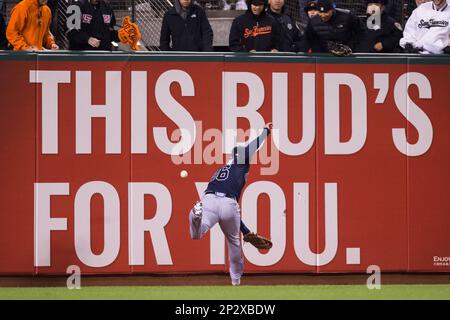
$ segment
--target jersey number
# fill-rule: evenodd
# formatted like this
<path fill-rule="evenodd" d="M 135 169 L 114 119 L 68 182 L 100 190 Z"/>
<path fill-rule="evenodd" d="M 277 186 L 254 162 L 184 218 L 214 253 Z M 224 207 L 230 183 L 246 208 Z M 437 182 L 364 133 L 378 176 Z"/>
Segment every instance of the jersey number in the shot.
<path fill-rule="evenodd" d="M 218 171 L 216 176 L 216 180 L 221 181 L 227 180 L 229 176 L 229 170 L 231 166 L 229 165 L 226 166 L 222 168 Z"/>

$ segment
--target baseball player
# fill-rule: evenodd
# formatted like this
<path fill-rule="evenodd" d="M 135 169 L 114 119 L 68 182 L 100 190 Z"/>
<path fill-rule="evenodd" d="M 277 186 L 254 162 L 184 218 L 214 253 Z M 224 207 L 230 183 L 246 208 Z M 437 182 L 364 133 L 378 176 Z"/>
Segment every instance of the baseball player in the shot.
<path fill-rule="evenodd" d="M 242 252 L 240 236 L 240 228 L 242 227 L 244 232 L 251 233 L 240 220 L 240 208 L 238 203 L 249 172 L 251 158 L 262 145 L 272 129 L 272 124 L 268 123 L 260 135 L 246 146 L 238 146 L 233 149 L 232 157 L 226 165 L 218 169 L 212 177 L 202 198 L 191 210 L 189 214 L 190 231 L 191 237 L 195 240 L 200 239 L 218 222 L 227 240 L 230 269 L 229 268 L 232 285 L 239 285 L 243 271 L 244 263 Z"/>
<path fill-rule="evenodd" d="M 444 52 L 448 52 L 450 44 L 450 7 L 447 0 L 434 0 L 422 4 L 414 10 L 407 22 L 404 30 L 403 37 L 400 41 L 400 46 L 405 49 L 405 52 L 413 53 L 434 54 L 440 54 Z"/>

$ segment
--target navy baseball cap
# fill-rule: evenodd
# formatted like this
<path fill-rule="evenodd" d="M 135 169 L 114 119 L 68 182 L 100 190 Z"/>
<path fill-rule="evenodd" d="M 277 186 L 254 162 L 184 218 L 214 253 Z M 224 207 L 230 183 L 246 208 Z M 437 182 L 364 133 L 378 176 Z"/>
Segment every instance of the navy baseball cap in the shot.
<path fill-rule="evenodd" d="M 387 4 L 387 0 L 366 0 L 366 5 L 371 4 L 369 3 L 373 3 L 376 4 L 376 3 L 380 4 L 385 5 Z"/>
<path fill-rule="evenodd" d="M 334 4 L 332 0 L 318 0 L 317 3 L 317 8 L 319 12 L 326 12 L 334 9 Z"/>
<path fill-rule="evenodd" d="M 304 10 L 306 13 L 313 10 L 318 10 L 317 6 L 317 2 L 315 1 L 309 1 L 304 8 Z"/>
<path fill-rule="evenodd" d="M 254 5 L 262 5 L 266 4 L 266 0 L 250 0 L 250 3 Z"/>

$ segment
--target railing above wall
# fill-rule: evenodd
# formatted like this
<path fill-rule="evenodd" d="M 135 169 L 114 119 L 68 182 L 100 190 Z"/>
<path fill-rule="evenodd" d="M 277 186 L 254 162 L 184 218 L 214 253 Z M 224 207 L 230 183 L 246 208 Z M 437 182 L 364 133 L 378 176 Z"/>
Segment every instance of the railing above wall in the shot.
<path fill-rule="evenodd" d="M 146 57 L 150 59 L 155 58 L 160 59 L 176 57 L 183 61 L 185 56 L 187 60 L 200 60 L 210 58 L 216 60 L 222 58 L 233 58 L 245 60 L 260 59 L 270 59 L 282 61 L 286 59 L 290 61 L 297 58 L 302 59 L 326 58 L 336 62 L 346 63 L 363 59 L 370 59 L 379 64 L 388 63 L 394 59 L 410 59 L 419 60 L 424 62 L 439 61 L 444 64 L 450 59 L 450 55 L 444 54 L 439 55 L 401 54 L 391 53 L 393 54 L 370 54 L 356 53 L 348 57 L 337 57 L 327 53 L 319 54 L 291 53 L 287 52 L 271 53 L 267 52 L 249 53 L 215 52 L 177 52 L 169 51 L 165 52 L 161 51 L 156 52 L 144 51 L 71 51 L 63 50 L 53 51 L 31 52 L 26 51 L 18 52 L 4 50 L 0 50 L 0 57 L 15 59 L 21 59 L 28 57 L 31 59 L 38 56 L 57 59 L 63 57 L 77 59 L 81 59 L 91 57 L 105 58 L 107 60 L 109 56 L 113 59 L 122 57 L 123 58 L 127 57 L 139 59 Z"/>

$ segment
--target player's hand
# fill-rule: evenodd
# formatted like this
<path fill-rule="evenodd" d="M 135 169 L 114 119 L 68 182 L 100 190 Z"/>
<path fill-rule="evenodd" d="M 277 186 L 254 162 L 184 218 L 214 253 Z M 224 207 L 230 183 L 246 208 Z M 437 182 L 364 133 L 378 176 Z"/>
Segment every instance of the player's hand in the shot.
<path fill-rule="evenodd" d="M 378 52 L 381 52 L 383 50 L 383 46 L 381 42 L 379 42 L 374 45 L 374 49 Z"/>
<path fill-rule="evenodd" d="M 271 240 L 259 235 L 252 232 L 248 232 L 243 238 L 244 242 L 248 242 L 258 249 L 263 249 L 267 250 L 272 248 L 272 244 L 273 245 Z"/>
<path fill-rule="evenodd" d="M 274 53 L 280 52 L 278 50 L 274 48 L 275 49 L 273 49 L 269 52 Z"/>
<path fill-rule="evenodd" d="M 91 36 L 88 40 L 88 44 L 92 47 L 97 48 L 100 46 L 100 42 L 102 42 L 96 38 L 92 37 Z"/>
<path fill-rule="evenodd" d="M 418 48 L 414 46 L 414 45 L 410 43 L 406 43 L 404 51 L 406 53 L 418 54 L 419 53 L 423 50 L 422 48 Z"/>
<path fill-rule="evenodd" d="M 265 127 L 265 128 L 269 128 L 267 129 L 272 130 L 273 126 L 272 122 L 268 122 Z"/>
<path fill-rule="evenodd" d="M 51 50 L 59 50 L 59 46 L 58 45 L 54 43 L 54 44 L 51 45 Z"/>
<path fill-rule="evenodd" d="M 256 50 L 253 49 L 248 52 L 252 53 L 256 53 Z"/>

